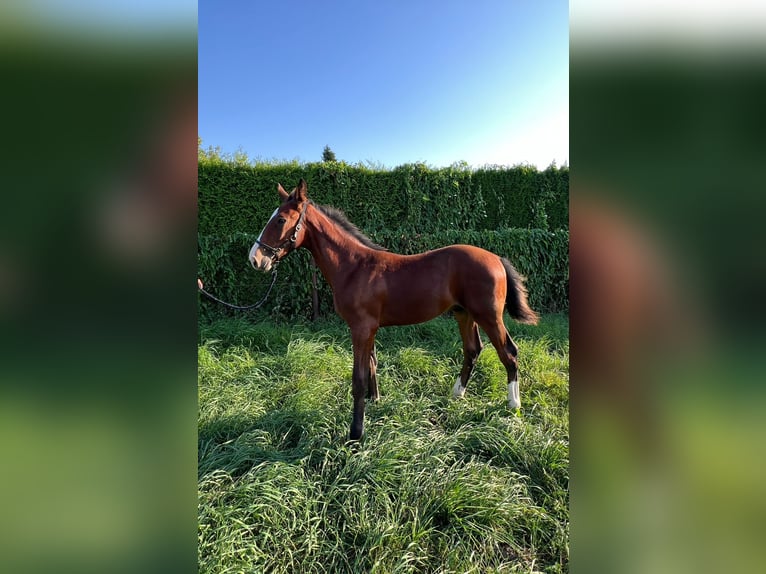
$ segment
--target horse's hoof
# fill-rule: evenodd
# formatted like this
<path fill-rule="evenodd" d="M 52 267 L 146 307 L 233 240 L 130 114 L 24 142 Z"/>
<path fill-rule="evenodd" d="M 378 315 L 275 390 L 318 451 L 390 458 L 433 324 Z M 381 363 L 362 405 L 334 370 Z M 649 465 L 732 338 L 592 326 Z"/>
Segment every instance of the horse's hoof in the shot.
<path fill-rule="evenodd" d="M 453 396 L 456 398 L 463 398 L 466 390 L 466 387 L 462 385 L 460 376 L 459 375 L 452 390 Z"/>

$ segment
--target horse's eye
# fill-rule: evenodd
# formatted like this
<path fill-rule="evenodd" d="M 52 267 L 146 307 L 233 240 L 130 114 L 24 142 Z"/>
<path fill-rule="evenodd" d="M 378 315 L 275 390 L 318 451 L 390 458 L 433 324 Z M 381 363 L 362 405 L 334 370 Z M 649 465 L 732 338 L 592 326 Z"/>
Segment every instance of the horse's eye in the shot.
<path fill-rule="evenodd" d="M 287 220 L 283 217 L 279 217 L 277 221 L 280 225 L 284 224 L 286 221 Z"/>

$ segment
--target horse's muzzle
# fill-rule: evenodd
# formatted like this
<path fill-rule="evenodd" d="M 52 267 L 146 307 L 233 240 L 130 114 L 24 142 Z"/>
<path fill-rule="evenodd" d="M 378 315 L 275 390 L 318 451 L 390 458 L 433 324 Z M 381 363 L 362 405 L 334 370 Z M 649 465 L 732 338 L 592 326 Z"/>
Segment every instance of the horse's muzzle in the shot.
<path fill-rule="evenodd" d="M 257 270 L 265 272 L 269 271 L 273 268 L 274 260 L 262 253 L 258 253 L 252 257 L 251 262 L 252 266 Z"/>
<path fill-rule="evenodd" d="M 271 258 L 266 255 L 256 244 L 251 250 L 249 257 L 249 261 L 254 269 L 259 270 L 267 271 L 271 268 L 272 264 Z"/>

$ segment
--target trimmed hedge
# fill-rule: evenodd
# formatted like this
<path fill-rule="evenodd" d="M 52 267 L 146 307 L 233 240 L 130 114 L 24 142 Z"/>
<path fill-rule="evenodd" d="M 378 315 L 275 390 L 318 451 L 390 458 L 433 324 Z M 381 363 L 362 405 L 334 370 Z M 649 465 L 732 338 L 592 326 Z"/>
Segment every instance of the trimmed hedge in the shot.
<path fill-rule="evenodd" d="M 331 205 L 344 211 L 350 220 L 369 233 L 394 229 L 411 234 L 430 234 L 450 230 L 494 230 L 500 228 L 534 228 L 555 230 L 568 227 L 569 168 L 550 167 L 542 172 L 530 166 L 504 167 L 488 167 L 473 171 L 464 163 L 436 170 L 423 164 L 407 164 L 390 170 L 370 168 L 338 162 L 310 163 L 259 163 L 254 165 L 203 158 L 198 163 L 199 201 L 199 234 L 224 237 L 239 233 L 259 233 L 278 203 L 276 188 L 278 182 L 289 190 L 303 177 L 309 184 L 309 196 L 318 203 Z"/>
<path fill-rule="evenodd" d="M 540 229 L 504 229 L 494 231 L 484 231 L 454 229 L 427 234 L 412 234 L 401 231 L 376 231 L 368 233 L 372 239 L 397 253 L 412 254 L 456 243 L 472 244 L 509 258 L 521 274 L 527 277 L 530 305 L 538 312 L 568 311 L 569 258 L 568 254 L 569 230 L 548 231 Z M 215 235 L 198 235 L 199 274 L 208 290 L 225 300 L 240 304 L 252 303 L 263 297 L 270 281 L 270 276 L 254 270 L 247 260 L 248 251 L 256 238 L 256 234 L 236 233 L 224 237 Z M 280 263 L 278 280 L 268 300 L 260 310 L 247 312 L 257 316 L 281 320 L 299 317 L 311 318 L 311 292 L 312 260 L 309 251 L 301 249 L 290 254 Z M 334 313 L 331 289 L 317 269 L 321 315 Z M 236 313 L 200 295 L 200 312 L 203 316 Z"/>

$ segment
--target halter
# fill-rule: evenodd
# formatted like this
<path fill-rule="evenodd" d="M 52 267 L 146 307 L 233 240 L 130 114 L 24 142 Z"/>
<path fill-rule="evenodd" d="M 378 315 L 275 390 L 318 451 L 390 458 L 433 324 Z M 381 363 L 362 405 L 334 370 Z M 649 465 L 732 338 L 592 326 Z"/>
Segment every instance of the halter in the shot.
<path fill-rule="evenodd" d="M 310 200 L 306 200 L 302 209 L 297 223 L 291 236 L 276 247 L 272 247 L 256 238 L 255 243 L 271 253 L 270 258 L 273 264 L 278 263 L 280 254 L 288 244 L 295 244 L 297 240 L 297 234 L 302 229 L 303 223 L 308 205 L 312 203 Z"/>

